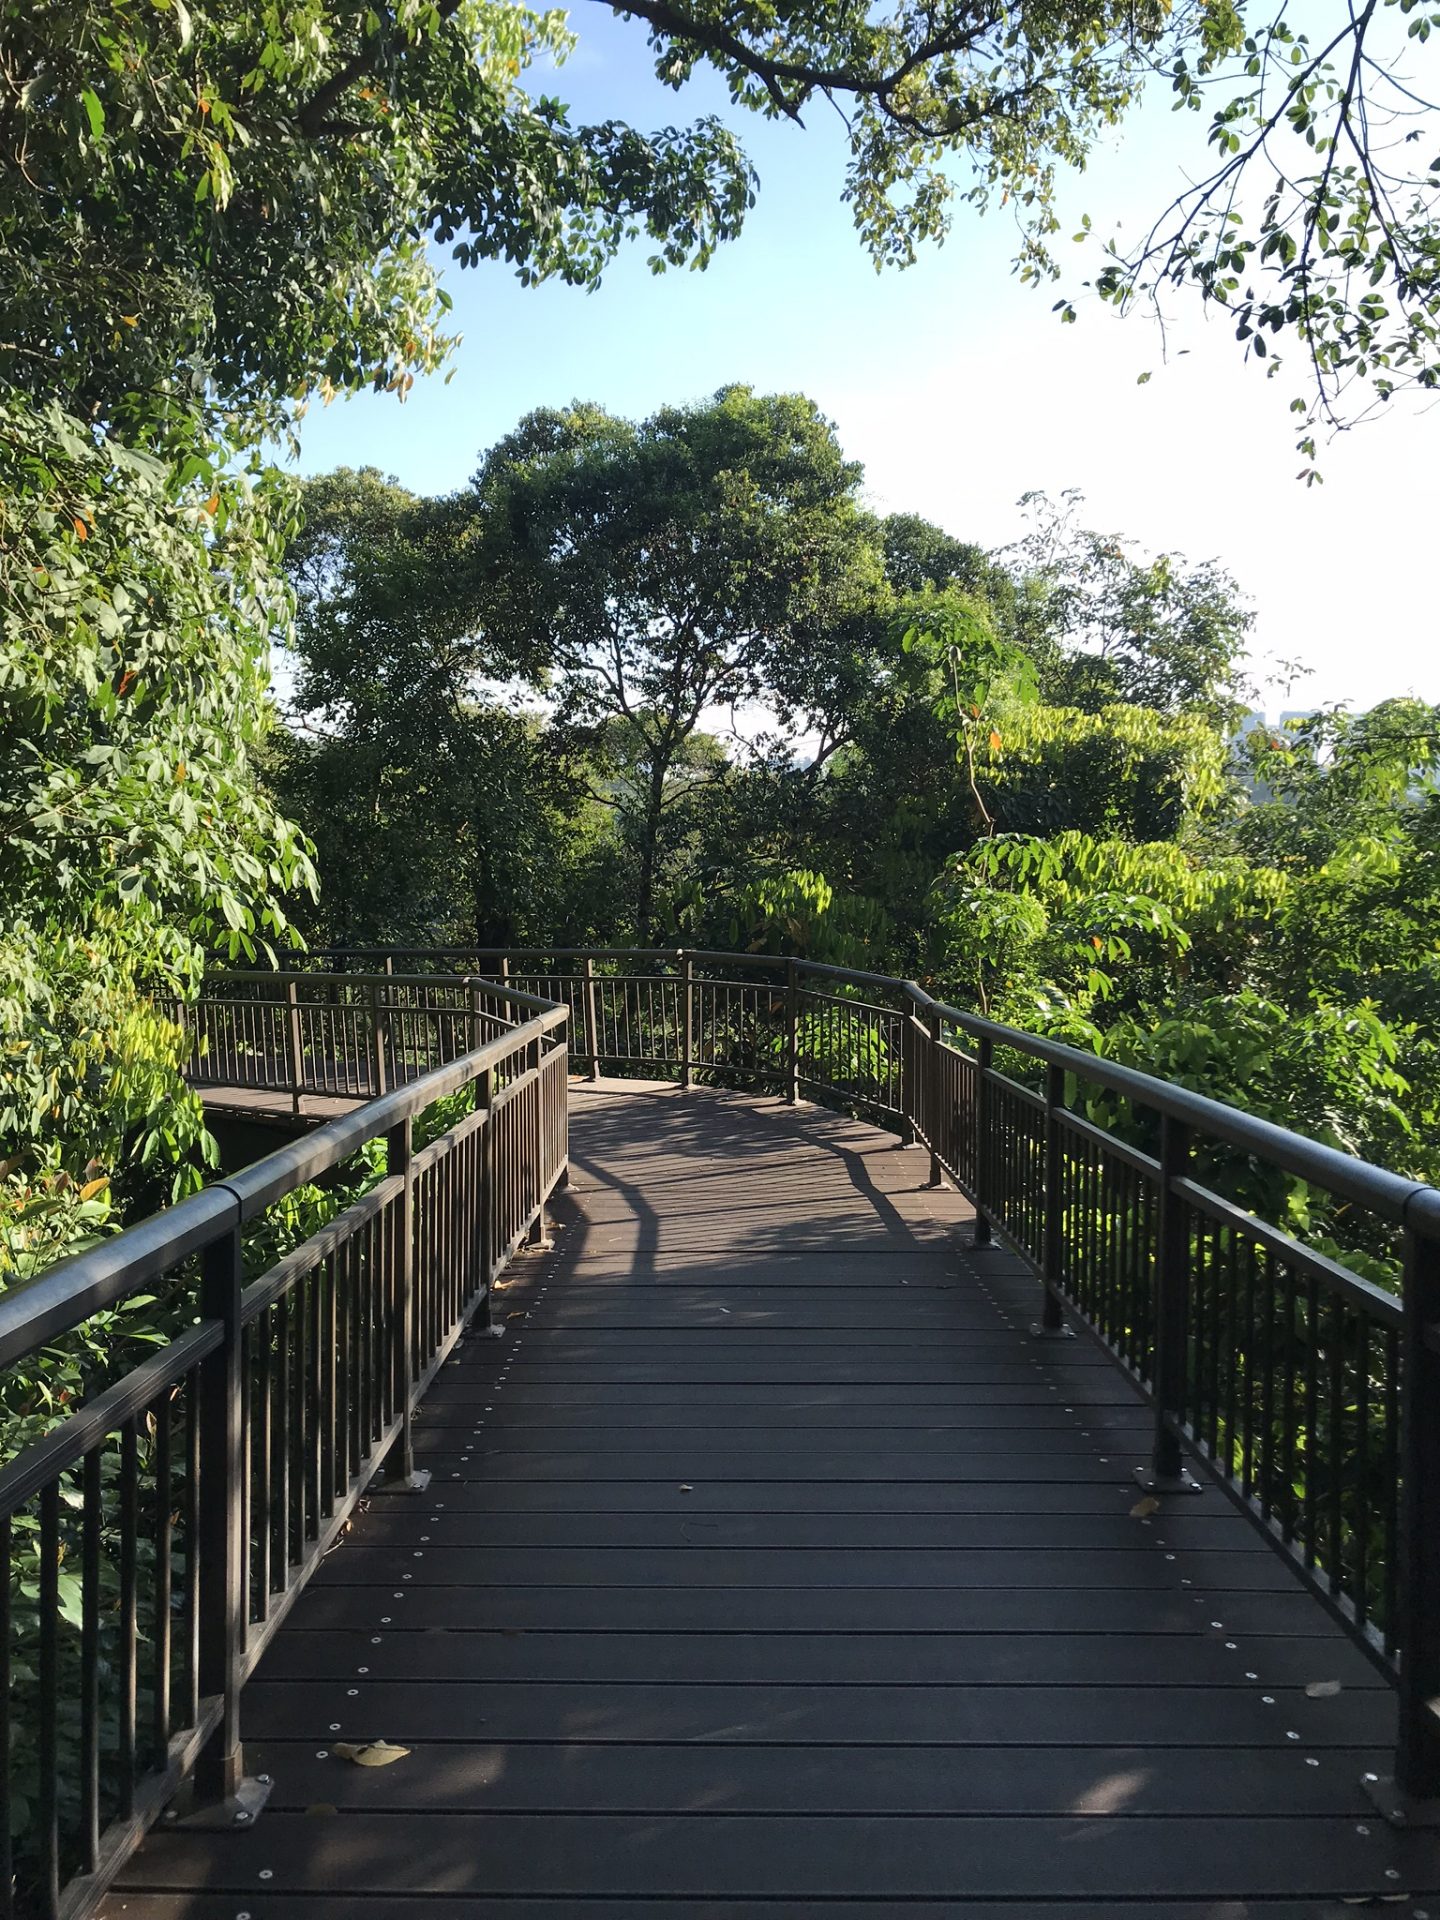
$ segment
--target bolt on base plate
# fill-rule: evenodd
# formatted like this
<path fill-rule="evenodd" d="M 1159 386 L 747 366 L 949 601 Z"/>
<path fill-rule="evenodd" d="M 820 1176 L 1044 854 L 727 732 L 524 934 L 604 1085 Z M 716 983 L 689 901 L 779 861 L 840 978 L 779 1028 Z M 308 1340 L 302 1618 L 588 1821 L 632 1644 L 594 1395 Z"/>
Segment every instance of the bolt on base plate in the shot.
<path fill-rule="evenodd" d="M 384 1480 L 380 1484 L 384 1491 L 391 1493 L 420 1493 L 427 1489 L 431 1481 L 432 1475 L 430 1470 L 414 1469 L 407 1475 L 390 1480 Z"/>
<path fill-rule="evenodd" d="M 241 1781 L 234 1795 L 224 1800 L 197 1804 L 189 1798 L 191 1790 L 188 1786 L 162 1814 L 162 1824 L 165 1828 L 189 1831 L 229 1831 L 254 1825 L 270 1796 L 273 1784 L 269 1776 L 247 1776 Z"/>
<path fill-rule="evenodd" d="M 1362 1785 L 1366 1793 L 1390 1825 L 1401 1828 L 1420 1830 L 1440 1830 L 1440 1798 L 1422 1799 L 1408 1793 L 1399 1787 L 1393 1776 L 1378 1776 L 1367 1774 L 1362 1777 Z"/>
<path fill-rule="evenodd" d="M 1204 1484 L 1193 1476 L 1188 1469 L 1182 1467 L 1178 1475 L 1159 1475 L 1149 1466 L 1141 1466 L 1134 1469 L 1134 1478 L 1138 1485 L 1147 1492 L 1157 1495 L 1169 1495 L 1173 1494 L 1198 1495 L 1204 1491 Z"/>

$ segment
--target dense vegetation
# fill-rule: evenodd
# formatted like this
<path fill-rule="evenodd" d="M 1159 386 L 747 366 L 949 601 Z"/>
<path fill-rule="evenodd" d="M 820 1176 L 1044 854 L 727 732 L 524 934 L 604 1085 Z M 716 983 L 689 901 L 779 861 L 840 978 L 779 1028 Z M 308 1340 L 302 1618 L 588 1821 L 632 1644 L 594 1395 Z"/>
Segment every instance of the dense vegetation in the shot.
<path fill-rule="evenodd" d="M 1221 568 L 1146 556 L 1084 527 L 1080 501 L 1031 500 L 1032 534 L 1014 550 L 991 555 L 909 515 L 876 520 L 859 506 L 861 477 L 810 403 L 729 388 L 707 403 L 627 424 L 587 405 L 533 415 L 482 460 L 472 486 L 443 501 L 415 499 L 370 471 L 314 481 L 292 563 L 299 596 L 289 730 L 277 735 L 270 776 L 280 801 L 312 834 L 325 886 L 301 922 L 317 944 L 678 944 L 782 952 L 923 978 L 954 1001 L 1192 1085 L 1424 1178 L 1436 1176 L 1440 1091 L 1440 712 L 1406 699 L 1239 732 L 1249 612 Z"/>

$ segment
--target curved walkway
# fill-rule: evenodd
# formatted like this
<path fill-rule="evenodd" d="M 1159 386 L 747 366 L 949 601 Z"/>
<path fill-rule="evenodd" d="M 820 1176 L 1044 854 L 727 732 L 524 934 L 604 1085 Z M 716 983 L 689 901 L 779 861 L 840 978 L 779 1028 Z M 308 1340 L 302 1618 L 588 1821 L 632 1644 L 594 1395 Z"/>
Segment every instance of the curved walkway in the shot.
<path fill-rule="evenodd" d="M 736 1095 L 611 1084 L 574 1095 L 571 1181 L 553 1251 L 519 1263 L 499 1307 L 508 1338 L 467 1340 L 431 1392 L 416 1433 L 428 1494 L 377 1494 L 300 1602 L 243 1697 L 248 1765 L 275 1781 L 269 1808 L 247 1834 L 154 1833 L 102 1911 L 135 1920 L 811 1920 L 1111 1920 L 1310 1920 L 1374 1901 L 1419 1920 L 1440 1880 L 1434 1839 L 1396 1836 L 1369 1810 L 1358 1779 L 1388 1765 L 1393 1699 L 1375 1672 L 1218 1491 L 1134 1513 L 1149 1417 L 1120 1371 L 1090 1342 L 1035 1343 L 1036 1282 L 1003 1250 L 965 1253 L 967 1208 L 955 1193 L 926 1189 L 927 1157 L 856 1121 Z M 337 1758 L 335 1744 L 381 1739 L 411 1750 L 380 1769 Z"/>

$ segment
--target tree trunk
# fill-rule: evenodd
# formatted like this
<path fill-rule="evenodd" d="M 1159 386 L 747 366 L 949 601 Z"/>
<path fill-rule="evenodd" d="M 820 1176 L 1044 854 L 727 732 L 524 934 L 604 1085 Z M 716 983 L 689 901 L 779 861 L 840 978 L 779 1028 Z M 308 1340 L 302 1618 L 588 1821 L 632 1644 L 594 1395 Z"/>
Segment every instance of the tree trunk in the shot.
<path fill-rule="evenodd" d="M 656 756 L 652 764 L 643 818 L 640 875 L 637 903 L 637 943 L 643 948 L 651 943 L 657 855 L 668 761 Z"/>

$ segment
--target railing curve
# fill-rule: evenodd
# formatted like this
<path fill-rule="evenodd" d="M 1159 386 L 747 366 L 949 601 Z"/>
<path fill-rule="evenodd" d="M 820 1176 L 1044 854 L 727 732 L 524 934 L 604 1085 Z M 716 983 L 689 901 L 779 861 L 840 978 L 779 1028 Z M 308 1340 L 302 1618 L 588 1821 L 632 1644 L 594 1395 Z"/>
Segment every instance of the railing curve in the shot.
<path fill-rule="evenodd" d="M 0 1294 L 0 1367 L 11 1369 L 79 1332 L 90 1341 L 84 1390 L 48 1418 L 12 1406 L 11 1454 L 0 1476 L 0 1915 L 51 1920 L 88 1913 L 149 1825 L 185 1783 L 202 1819 L 243 1824 L 254 1818 L 266 1788 L 245 1777 L 239 1723 L 240 1691 L 262 1652 L 376 1473 L 419 1491 L 411 1438 L 412 1410 L 466 1326 L 492 1327 L 493 1284 L 524 1241 L 543 1234 L 546 1202 L 568 1169 L 566 1007 L 489 982 L 424 1014 L 379 1003 L 396 1021 L 374 1059 L 379 1085 L 351 1076 L 367 1103 L 109 1241 Z M 123 1314 L 150 1304 L 162 1320 L 125 1345 Z M 283 977 L 265 989 L 280 1003 L 285 1055 L 296 998 Z"/>

